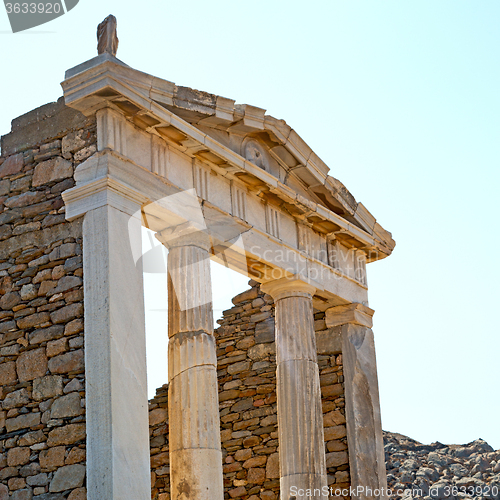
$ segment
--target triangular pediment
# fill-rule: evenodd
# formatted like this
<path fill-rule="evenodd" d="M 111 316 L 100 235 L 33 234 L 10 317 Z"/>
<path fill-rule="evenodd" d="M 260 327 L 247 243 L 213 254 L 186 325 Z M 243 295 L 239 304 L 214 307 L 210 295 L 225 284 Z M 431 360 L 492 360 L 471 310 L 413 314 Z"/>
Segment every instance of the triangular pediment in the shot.
<path fill-rule="evenodd" d="M 240 180 L 267 202 L 277 204 L 292 216 L 302 220 L 321 233 L 332 234 L 350 246 L 361 248 L 375 248 L 374 260 L 390 254 L 395 245 L 390 234 L 381 227 L 367 209 L 357 201 L 341 182 L 329 175 L 329 168 L 285 121 L 267 115 L 264 109 L 245 104 L 236 104 L 234 100 L 185 87 L 146 74 L 108 59 L 84 65 L 83 71 L 70 70 L 63 84 L 66 102 L 73 107 L 89 114 L 102 107 L 114 107 L 138 128 L 159 136 L 191 156 L 211 165 L 218 172 Z"/>

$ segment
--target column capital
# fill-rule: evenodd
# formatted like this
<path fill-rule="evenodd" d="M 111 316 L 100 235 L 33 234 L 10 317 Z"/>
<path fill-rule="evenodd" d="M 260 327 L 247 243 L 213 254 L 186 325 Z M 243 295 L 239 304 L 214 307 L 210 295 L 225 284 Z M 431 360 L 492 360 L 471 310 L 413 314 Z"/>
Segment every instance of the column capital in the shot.
<path fill-rule="evenodd" d="M 351 303 L 353 304 L 342 305 L 329 308 L 325 312 L 325 320 L 327 328 L 329 328 L 346 324 L 354 324 L 364 326 L 370 329 L 373 325 L 372 317 L 375 311 L 360 303 Z"/>
<path fill-rule="evenodd" d="M 130 215 L 136 214 L 144 203 L 148 200 L 146 196 L 132 186 L 135 186 L 133 170 L 135 166 L 108 152 L 103 153 L 97 153 L 78 166 L 75 172 L 76 186 L 63 192 L 62 196 L 65 203 L 67 220 L 72 220 L 83 215 L 92 210 L 107 205 L 111 206 Z"/>
<path fill-rule="evenodd" d="M 185 246 L 195 246 L 210 252 L 211 246 L 210 236 L 206 233 L 206 226 L 193 221 L 189 221 L 178 225 L 169 227 L 155 233 L 155 237 L 168 249 L 170 249 Z"/>
<path fill-rule="evenodd" d="M 294 276 L 289 278 L 282 278 L 262 284 L 260 289 L 265 293 L 271 295 L 275 301 L 285 298 L 301 296 L 311 298 L 313 297 L 317 289 L 321 289 L 320 285 L 312 280 L 307 280 Z"/>

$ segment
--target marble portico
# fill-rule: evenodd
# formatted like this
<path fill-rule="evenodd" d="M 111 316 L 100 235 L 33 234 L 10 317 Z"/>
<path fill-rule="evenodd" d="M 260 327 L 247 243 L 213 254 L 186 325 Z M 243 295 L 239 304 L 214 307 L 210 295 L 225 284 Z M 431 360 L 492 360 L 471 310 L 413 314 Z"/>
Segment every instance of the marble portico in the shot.
<path fill-rule="evenodd" d="M 169 397 L 171 496 L 173 500 L 221 500 L 223 496 L 222 468 L 209 258 L 256 279 L 276 302 L 277 375 L 281 498 L 289 500 L 291 488 L 322 488 L 327 485 L 319 377 L 313 323 L 314 310 L 325 311 L 330 334 L 341 339 L 346 375 L 345 383 L 349 456 L 353 484 L 378 489 L 386 486 L 374 343 L 366 277 L 366 264 L 390 256 L 395 244 L 391 236 L 353 196 L 291 127 L 254 106 L 236 104 L 233 100 L 184 87 L 130 68 L 107 52 L 68 71 L 62 84 L 66 105 L 97 119 L 98 151 L 75 169 L 76 186 L 63 194 L 68 221 L 83 216 L 87 392 L 88 500 L 121 499 L 145 500 L 150 497 L 145 345 L 140 238 L 141 225 L 154 231 L 159 241 L 168 248 L 169 288 Z"/>

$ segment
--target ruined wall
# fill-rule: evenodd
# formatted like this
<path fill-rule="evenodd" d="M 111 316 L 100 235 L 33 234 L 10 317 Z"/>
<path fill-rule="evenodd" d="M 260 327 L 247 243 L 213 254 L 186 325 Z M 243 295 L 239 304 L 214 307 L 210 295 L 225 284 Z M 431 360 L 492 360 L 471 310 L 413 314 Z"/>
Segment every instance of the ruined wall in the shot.
<path fill-rule="evenodd" d="M 0 159 L 0 479 L 0 499 L 27 500 L 82 500 L 86 499 L 85 482 L 85 394 L 84 373 L 82 233 L 81 219 L 66 223 L 61 192 L 74 186 L 74 168 L 96 151 L 95 122 L 68 108 L 59 99 L 12 121 L 12 132 L 2 138 L 2 155 Z"/>
<path fill-rule="evenodd" d="M 224 313 L 215 334 L 217 342 L 219 393 L 224 474 L 225 498 L 236 498 L 244 500 L 276 500 L 279 496 L 279 472 L 276 385 L 276 366 L 274 332 L 274 305 L 271 296 L 262 294 L 256 282 L 250 281 L 251 288 L 233 299 L 234 307 Z M 342 358 L 339 347 L 331 346 L 332 342 L 324 341 L 332 335 L 326 328 L 323 313 L 317 313 L 314 318 L 318 339 L 318 355 L 323 405 L 327 465 L 330 485 L 342 488 L 349 486 L 348 458 L 345 421 Z M 169 500 L 168 413 L 167 385 L 157 390 L 157 395 L 150 403 L 151 463 L 152 471 L 152 499 Z"/>

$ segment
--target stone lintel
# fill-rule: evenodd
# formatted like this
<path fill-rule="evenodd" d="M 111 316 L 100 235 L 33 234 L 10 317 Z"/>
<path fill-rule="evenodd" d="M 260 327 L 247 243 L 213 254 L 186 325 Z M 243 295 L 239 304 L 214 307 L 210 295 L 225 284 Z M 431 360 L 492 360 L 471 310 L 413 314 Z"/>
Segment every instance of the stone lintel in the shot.
<path fill-rule="evenodd" d="M 352 303 L 352 304 L 336 306 L 328 309 L 325 312 L 325 318 L 326 326 L 329 328 L 346 324 L 355 324 L 371 328 L 373 324 L 372 318 L 375 311 L 359 303 Z"/>

